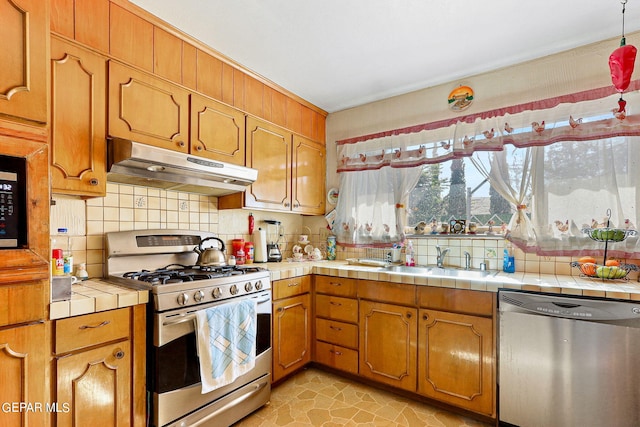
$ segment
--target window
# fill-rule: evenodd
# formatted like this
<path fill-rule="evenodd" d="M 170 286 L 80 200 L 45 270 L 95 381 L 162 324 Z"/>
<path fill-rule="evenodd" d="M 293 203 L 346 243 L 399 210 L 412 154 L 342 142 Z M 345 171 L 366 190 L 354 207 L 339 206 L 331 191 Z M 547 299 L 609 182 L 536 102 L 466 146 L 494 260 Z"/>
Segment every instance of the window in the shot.
<path fill-rule="evenodd" d="M 422 174 L 416 186 L 411 193 L 407 210 L 407 223 L 412 225 L 423 221 L 431 224 L 435 221 L 440 232 L 440 223 L 448 224 L 453 220 L 465 220 L 467 225 L 475 222 L 479 232 L 486 231 L 491 226 L 498 232 L 502 224 L 508 225 L 516 209 L 490 184 L 489 179 L 478 170 L 469 156 L 462 158 L 423 166 Z M 522 164 L 522 150 L 512 146 L 505 146 L 514 180 L 521 174 Z M 493 153 L 478 152 L 473 154 L 474 161 L 486 165 L 490 164 Z M 530 198 L 530 189 L 526 199 Z"/>

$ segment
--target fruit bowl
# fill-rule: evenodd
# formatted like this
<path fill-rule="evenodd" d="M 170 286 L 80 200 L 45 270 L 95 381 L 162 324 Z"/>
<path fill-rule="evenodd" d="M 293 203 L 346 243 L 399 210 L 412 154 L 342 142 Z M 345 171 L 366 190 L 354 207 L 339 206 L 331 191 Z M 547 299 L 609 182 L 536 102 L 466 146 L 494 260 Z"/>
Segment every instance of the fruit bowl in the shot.
<path fill-rule="evenodd" d="M 628 236 L 632 236 L 637 234 L 636 230 L 613 228 L 604 227 L 606 228 L 583 228 L 582 232 L 587 235 L 593 240 L 601 242 L 620 242 L 625 240 Z"/>
<path fill-rule="evenodd" d="M 639 266 L 632 264 L 625 264 L 606 266 L 593 263 L 587 263 L 575 261 L 570 265 L 579 269 L 584 276 L 606 279 L 625 279 L 630 271 L 637 271 Z"/>

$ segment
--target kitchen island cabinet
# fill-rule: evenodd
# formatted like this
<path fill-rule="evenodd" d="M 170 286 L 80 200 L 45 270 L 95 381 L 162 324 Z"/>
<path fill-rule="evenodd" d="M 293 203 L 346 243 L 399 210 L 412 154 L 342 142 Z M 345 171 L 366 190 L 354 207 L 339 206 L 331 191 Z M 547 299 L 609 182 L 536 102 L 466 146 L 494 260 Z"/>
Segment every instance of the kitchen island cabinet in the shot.
<path fill-rule="evenodd" d="M 311 307 L 310 284 L 311 280 L 310 276 L 301 276 L 293 278 L 274 281 L 272 285 L 273 293 L 273 362 L 272 382 L 278 381 L 309 363 L 311 359 Z"/>
<path fill-rule="evenodd" d="M 51 164 L 52 192 L 58 193 L 91 197 L 104 196 L 106 192 L 106 150 L 105 145 L 106 123 L 106 58 L 52 35 L 51 42 L 51 142 Z"/>
<path fill-rule="evenodd" d="M 59 405 L 66 405 L 64 409 L 55 413 L 57 427 L 82 425 L 119 426 L 144 426 L 146 417 L 145 394 L 145 305 L 141 305 L 62 319 L 54 321 L 54 365 L 56 370 L 55 389 L 55 399 Z"/>

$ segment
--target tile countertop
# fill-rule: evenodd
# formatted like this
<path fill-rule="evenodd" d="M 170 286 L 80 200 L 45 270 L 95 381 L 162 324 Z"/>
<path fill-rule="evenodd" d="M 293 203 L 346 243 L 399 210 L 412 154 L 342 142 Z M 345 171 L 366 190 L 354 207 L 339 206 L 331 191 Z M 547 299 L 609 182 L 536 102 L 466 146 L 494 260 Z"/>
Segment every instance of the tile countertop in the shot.
<path fill-rule="evenodd" d="M 292 262 L 270 263 L 260 265 L 270 270 L 272 281 L 309 274 L 318 274 L 331 276 L 373 280 L 411 284 L 495 292 L 500 288 L 518 289 L 539 292 L 545 292 L 569 295 L 578 295 L 640 301 L 640 283 L 634 280 L 606 280 L 574 276 L 567 276 L 520 272 L 512 273 L 500 273 L 485 279 L 479 280 L 444 278 L 431 278 L 381 271 L 379 267 L 374 267 L 349 264 L 345 261 L 328 261 L 306 262 Z"/>
<path fill-rule="evenodd" d="M 529 291 L 611 298 L 627 300 L 640 301 L 640 283 L 634 281 L 593 279 L 576 276 L 560 276 L 517 272 L 512 274 L 500 272 L 494 276 L 480 280 L 441 278 L 431 278 L 381 271 L 379 267 L 352 265 L 344 261 L 286 262 L 255 264 L 270 271 L 271 281 L 306 275 L 313 274 L 421 285 L 495 292 L 500 288 L 520 289 Z M 105 282 L 97 278 L 73 284 L 71 300 L 51 302 L 50 307 L 50 316 L 51 320 L 147 303 L 149 299 L 148 291 L 134 290 Z"/>
<path fill-rule="evenodd" d="M 50 303 L 50 320 L 65 318 L 73 316 L 97 312 L 131 306 L 139 304 L 147 303 L 149 298 L 147 290 L 140 291 L 118 286 L 96 279 L 92 279 L 73 284 L 71 299 L 66 301 L 57 301 Z"/>

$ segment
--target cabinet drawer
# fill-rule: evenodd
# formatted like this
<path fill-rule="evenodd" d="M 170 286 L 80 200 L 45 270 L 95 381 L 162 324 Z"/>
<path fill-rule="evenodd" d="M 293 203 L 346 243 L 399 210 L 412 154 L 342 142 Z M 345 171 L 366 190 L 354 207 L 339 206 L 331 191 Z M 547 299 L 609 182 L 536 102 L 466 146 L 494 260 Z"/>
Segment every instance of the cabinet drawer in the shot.
<path fill-rule="evenodd" d="M 310 276 L 302 276 L 298 277 L 274 281 L 272 284 L 273 294 L 273 300 L 277 300 L 310 292 Z"/>
<path fill-rule="evenodd" d="M 324 341 L 346 347 L 354 348 L 358 349 L 358 326 L 354 324 L 350 324 L 331 320 L 317 318 L 315 321 L 316 329 L 316 338 L 319 340 Z"/>
<path fill-rule="evenodd" d="M 315 278 L 315 291 L 319 293 L 356 298 L 357 293 L 357 280 L 353 279 L 337 277 L 316 275 Z"/>
<path fill-rule="evenodd" d="M 335 345 L 326 343 L 320 341 L 316 341 L 316 360 L 318 363 L 355 374 L 358 374 L 358 352 L 354 350 L 349 349 Z"/>
<path fill-rule="evenodd" d="M 430 308 L 438 310 L 455 312 L 487 316 L 492 316 L 494 312 L 494 306 L 497 301 L 496 293 L 470 290 L 440 288 L 434 287 L 422 286 L 418 288 L 418 298 L 420 307 Z"/>
<path fill-rule="evenodd" d="M 316 316 L 349 322 L 357 323 L 358 319 L 358 301 L 354 299 L 345 298 L 327 295 L 315 295 L 315 302 Z"/>
<path fill-rule="evenodd" d="M 129 309 L 124 308 L 116 310 L 103 312 L 68 318 L 56 321 L 55 326 L 55 353 L 59 354 L 128 337 L 130 328 L 130 320 Z"/>

